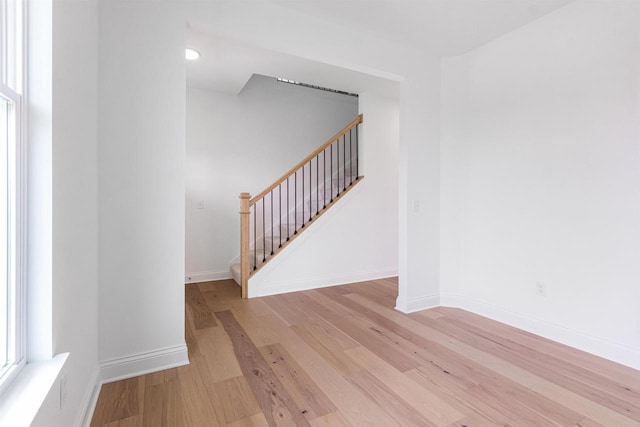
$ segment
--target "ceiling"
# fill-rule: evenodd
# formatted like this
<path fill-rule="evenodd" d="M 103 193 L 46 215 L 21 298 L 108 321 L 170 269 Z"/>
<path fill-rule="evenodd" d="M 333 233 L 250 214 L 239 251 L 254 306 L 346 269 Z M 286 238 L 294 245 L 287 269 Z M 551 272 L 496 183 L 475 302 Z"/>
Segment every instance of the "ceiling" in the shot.
<path fill-rule="evenodd" d="M 189 87 L 213 90 L 234 95 L 239 93 L 252 75 L 257 74 L 282 78 L 354 93 L 373 91 L 380 95 L 394 98 L 398 96 L 398 82 L 385 79 L 326 64 L 220 37 L 211 35 L 189 27 L 187 35 L 187 46 L 196 48 L 202 55 L 198 61 L 187 61 L 187 83 Z"/>
<path fill-rule="evenodd" d="M 299 14 L 307 15 L 369 35 L 441 57 L 458 55 L 472 50 L 567 4 L 574 0 L 262 0 Z M 399 83 L 388 80 L 244 43 L 225 36 L 190 27 L 187 33 L 187 45 L 201 51 L 202 56 L 199 60 L 187 63 L 187 82 L 189 86 L 208 89 L 231 94 L 238 94 L 253 73 L 284 78 L 355 93 L 374 91 L 386 96 L 397 97 Z"/>
<path fill-rule="evenodd" d="M 281 6 L 338 24 L 394 42 L 419 49 L 437 56 L 455 56 L 469 51 L 557 9 L 574 0 L 268 0 Z"/>

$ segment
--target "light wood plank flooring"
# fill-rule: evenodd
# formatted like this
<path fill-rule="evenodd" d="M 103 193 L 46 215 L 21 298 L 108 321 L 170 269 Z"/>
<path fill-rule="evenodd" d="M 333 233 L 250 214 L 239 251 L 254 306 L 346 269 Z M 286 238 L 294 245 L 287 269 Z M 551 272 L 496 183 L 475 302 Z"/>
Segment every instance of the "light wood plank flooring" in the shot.
<path fill-rule="evenodd" d="M 393 309 L 397 292 L 397 280 L 388 279 L 249 300 L 240 300 L 240 288 L 230 280 L 186 286 L 186 335 L 191 365 L 103 385 L 91 427 L 188 426 L 459 426 L 510 426 L 625 427 L 640 426 L 640 371 L 636 371 L 461 310 L 441 308 L 405 315 Z"/>

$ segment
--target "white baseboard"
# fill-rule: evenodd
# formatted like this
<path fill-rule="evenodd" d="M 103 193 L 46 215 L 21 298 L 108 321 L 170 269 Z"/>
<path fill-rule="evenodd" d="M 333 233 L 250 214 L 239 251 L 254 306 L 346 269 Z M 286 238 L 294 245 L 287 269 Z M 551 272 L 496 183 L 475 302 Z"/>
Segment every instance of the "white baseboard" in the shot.
<path fill-rule="evenodd" d="M 402 298 L 399 296 L 396 301 L 396 310 L 405 313 L 411 313 L 436 307 L 440 306 L 440 299 L 439 295 L 429 295 L 431 296 L 426 296 L 408 299 Z"/>
<path fill-rule="evenodd" d="M 440 305 L 443 307 L 447 307 L 462 308 L 460 305 L 460 297 L 459 295 L 447 294 L 440 294 Z"/>
<path fill-rule="evenodd" d="M 519 313 L 474 299 L 456 295 L 441 295 L 441 302 L 442 306 L 454 307 L 459 308 L 509 325 L 566 345 L 624 365 L 635 369 L 640 370 L 640 349 L 636 349 L 613 342 L 609 340 L 564 327 L 541 319 Z"/>
<path fill-rule="evenodd" d="M 187 273 L 185 276 L 185 283 L 196 283 L 212 281 L 230 279 L 232 278 L 230 271 L 227 268 L 226 270 L 222 270 L 199 272 Z"/>
<path fill-rule="evenodd" d="M 100 364 L 100 383 L 107 383 L 172 368 L 189 364 L 188 353 L 186 344 L 175 346 L 149 352 L 142 353 L 119 358 L 103 361 Z"/>
<path fill-rule="evenodd" d="M 249 298 L 273 295 L 284 293 L 293 292 L 347 284 L 363 281 L 380 279 L 384 278 L 395 277 L 398 273 L 396 268 L 388 268 L 341 275 L 330 275 L 293 281 L 266 283 L 262 283 L 258 286 L 249 286 Z"/>
<path fill-rule="evenodd" d="M 97 367 L 90 379 L 83 399 L 81 405 L 81 410 L 78 414 L 78 416 L 74 425 L 78 427 L 89 427 L 94 413 L 101 388 L 101 383 L 98 381 L 100 372 L 99 366 Z"/>

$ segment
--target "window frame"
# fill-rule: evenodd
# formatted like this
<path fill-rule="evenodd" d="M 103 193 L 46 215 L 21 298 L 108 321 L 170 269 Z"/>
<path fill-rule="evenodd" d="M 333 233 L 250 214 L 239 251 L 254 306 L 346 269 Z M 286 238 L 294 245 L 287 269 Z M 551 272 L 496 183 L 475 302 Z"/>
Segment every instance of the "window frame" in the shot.
<path fill-rule="evenodd" d="M 0 370 L 0 395 L 4 392 L 26 364 L 26 353 L 27 333 L 26 322 L 27 312 L 26 308 L 27 294 L 26 268 L 27 254 L 26 246 L 27 238 L 27 158 L 26 135 L 26 112 L 24 74 L 26 70 L 26 0 L 0 0 L 0 85 L 0 96 L 8 100 L 13 106 L 11 121 L 14 143 L 9 151 L 8 165 L 9 169 L 7 191 L 10 241 L 8 261 L 10 295 L 7 299 L 9 312 L 7 327 L 11 328 L 8 352 L 9 356 L 8 364 Z"/>

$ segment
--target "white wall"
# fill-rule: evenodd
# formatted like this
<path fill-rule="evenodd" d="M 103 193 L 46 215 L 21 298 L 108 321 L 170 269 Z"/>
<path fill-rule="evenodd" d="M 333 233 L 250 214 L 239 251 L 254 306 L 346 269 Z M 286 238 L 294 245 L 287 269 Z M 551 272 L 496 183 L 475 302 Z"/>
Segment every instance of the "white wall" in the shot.
<path fill-rule="evenodd" d="M 401 86 L 400 118 L 399 191 L 400 228 L 399 233 L 399 293 L 395 307 L 404 312 L 411 312 L 439 306 L 440 230 L 440 76 L 439 70 L 440 61 L 432 58 L 425 58 L 413 66 Z"/>
<path fill-rule="evenodd" d="M 78 2 L 56 1 L 53 5 L 53 31 L 52 174 L 53 197 L 52 202 L 52 278 L 52 317 L 53 353 L 71 352 L 66 365 L 34 422 L 33 426 L 64 426 L 79 425 L 90 400 L 98 374 L 98 252 L 97 163 L 97 1 Z M 60 378 L 66 378 L 66 401 L 60 406 Z"/>
<path fill-rule="evenodd" d="M 184 334 L 184 246 L 185 203 L 184 176 L 186 98 L 184 53 L 186 24 L 179 4 L 170 2 L 107 2 L 99 2 L 99 152 L 99 294 L 100 336 L 99 353 L 103 379 L 111 379 L 187 362 Z"/>
<path fill-rule="evenodd" d="M 244 191 L 257 194 L 354 119 L 358 113 L 358 98 L 282 83 L 271 77 L 254 75 L 237 97 L 201 89 L 188 88 L 187 93 L 186 215 L 186 270 L 187 282 L 212 280 L 230 277 L 229 268 L 230 262 L 239 255 L 239 194 Z M 204 209 L 197 209 L 200 201 L 204 201 Z"/>
<path fill-rule="evenodd" d="M 364 122 L 361 127 L 359 144 L 361 156 L 360 175 L 364 175 L 364 180 L 358 184 L 299 237 L 288 246 L 273 260 L 249 280 L 249 295 L 252 297 L 397 275 L 398 266 L 398 144 L 399 108 L 398 101 L 370 93 L 364 93 L 359 97 L 360 112 L 364 114 Z"/>
<path fill-rule="evenodd" d="M 460 306 L 640 369 L 640 179 L 640 61 L 640 4 L 632 2 L 598 2 L 578 1 L 464 56 L 443 61 L 442 218 L 442 302 Z M 535 282 L 543 282 L 547 296 L 536 296 Z"/>

